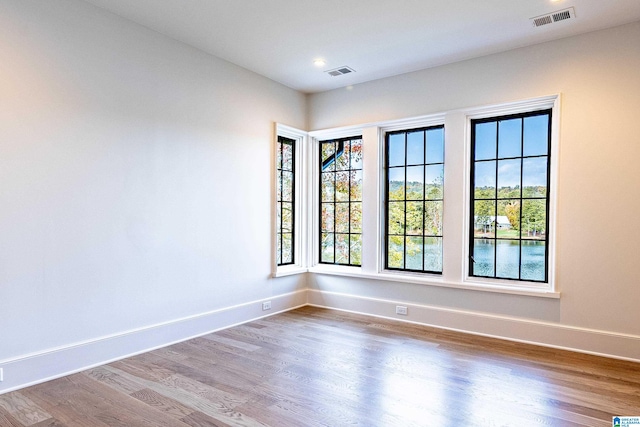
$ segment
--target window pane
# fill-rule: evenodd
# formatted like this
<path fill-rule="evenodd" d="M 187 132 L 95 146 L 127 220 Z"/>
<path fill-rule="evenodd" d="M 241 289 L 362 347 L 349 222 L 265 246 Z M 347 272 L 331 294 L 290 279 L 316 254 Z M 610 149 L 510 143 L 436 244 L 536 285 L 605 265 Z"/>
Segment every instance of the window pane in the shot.
<path fill-rule="evenodd" d="M 443 199 L 444 169 L 444 165 L 440 164 L 438 165 L 432 165 L 426 166 L 426 180 L 427 190 L 426 199 Z"/>
<path fill-rule="evenodd" d="M 423 237 L 418 237 L 410 236 L 406 238 L 406 263 L 405 268 L 409 270 L 423 270 Z"/>
<path fill-rule="evenodd" d="M 406 202 L 406 234 L 411 235 L 423 235 L 423 202 L 422 201 L 418 202 Z"/>
<path fill-rule="evenodd" d="M 351 157 L 350 155 L 351 163 L 351 169 L 362 169 L 362 139 L 355 139 L 351 141 Z"/>
<path fill-rule="evenodd" d="M 281 239 L 282 237 L 282 264 L 293 263 L 292 240 L 292 233 L 283 233 Z"/>
<path fill-rule="evenodd" d="M 359 234 L 351 234 L 350 245 L 350 249 L 351 265 L 361 265 L 362 240 L 361 235 Z"/>
<path fill-rule="evenodd" d="M 293 232 L 293 203 L 282 203 L 282 216 L 281 220 L 282 224 L 282 232 Z"/>
<path fill-rule="evenodd" d="M 425 206 L 424 234 L 428 236 L 442 236 L 443 232 L 442 231 L 443 205 L 443 201 L 426 201 Z"/>
<path fill-rule="evenodd" d="M 294 155 L 293 150 L 293 145 L 288 143 L 284 143 L 286 144 L 282 144 L 282 169 L 288 171 L 293 171 L 293 164 L 294 160 L 293 155 Z"/>
<path fill-rule="evenodd" d="M 442 272 L 442 237 L 426 237 L 424 240 L 424 270 L 427 271 L 438 272 Z"/>
<path fill-rule="evenodd" d="M 335 203 L 335 224 L 336 232 L 341 233 L 349 233 L 350 214 L 349 209 L 349 203 Z"/>
<path fill-rule="evenodd" d="M 334 228 L 335 221 L 334 214 L 334 204 L 322 204 L 321 215 L 321 231 L 325 232 L 331 232 L 335 231 Z"/>
<path fill-rule="evenodd" d="M 321 180 L 321 201 L 326 202 L 330 202 L 334 201 L 335 193 L 335 188 L 334 181 L 335 173 L 322 173 Z"/>
<path fill-rule="evenodd" d="M 337 143 L 336 160 L 336 170 L 349 170 L 350 166 L 350 148 L 349 141 L 341 141 Z"/>
<path fill-rule="evenodd" d="M 353 233 L 361 233 L 362 231 L 361 223 L 362 223 L 362 202 L 356 202 L 351 204 L 351 227 L 350 231 Z"/>
<path fill-rule="evenodd" d="M 500 278 L 504 278 L 519 279 L 520 248 L 519 240 L 496 240 L 496 277 Z"/>
<path fill-rule="evenodd" d="M 334 263 L 334 233 L 322 233 L 321 238 L 321 262 Z"/>
<path fill-rule="evenodd" d="M 284 145 L 280 140 L 282 138 L 278 138 L 279 140 L 277 144 L 276 147 L 277 152 L 276 159 L 276 167 L 278 170 L 282 169 L 282 153 L 283 145 Z"/>
<path fill-rule="evenodd" d="M 349 201 L 350 172 L 337 172 L 335 175 L 335 200 L 338 202 Z"/>
<path fill-rule="evenodd" d="M 389 191 L 388 200 L 404 200 L 405 196 L 404 184 L 405 176 L 405 168 L 401 167 L 396 168 L 390 168 L 388 171 L 388 183 Z"/>
<path fill-rule="evenodd" d="M 388 268 L 397 268 L 399 269 L 404 268 L 404 236 L 389 236 L 387 252 Z"/>
<path fill-rule="evenodd" d="M 431 129 L 426 131 L 427 145 L 427 150 L 426 163 L 444 163 L 444 128 L 438 128 L 436 129 Z"/>
<path fill-rule="evenodd" d="M 474 236 L 479 237 L 494 237 L 495 214 L 496 202 L 492 200 L 477 200 L 474 204 Z"/>
<path fill-rule="evenodd" d="M 360 169 L 359 171 L 353 171 L 350 173 L 351 197 L 351 201 L 362 201 L 362 181 L 363 173 Z"/>
<path fill-rule="evenodd" d="M 526 280 L 541 281 L 545 281 L 546 264 L 545 259 L 546 258 L 545 249 L 546 245 L 544 241 L 533 241 L 523 240 L 522 243 L 521 256 L 522 260 L 521 275 L 521 279 Z"/>
<path fill-rule="evenodd" d="M 415 132 L 409 132 L 407 135 L 407 165 L 413 165 L 424 164 L 424 131 L 417 131 Z"/>
<path fill-rule="evenodd" d="M 293 201 L 293 183 L 294 177 L 293 172 L 282 172 L 282 186 L 281 201 Z"/>
<path fill-rule="evenodd" d="M 497 202 L 498 210 L 498 216 L 496 221 L 497 233 L 498 238 L 520 238 L 520 199 L 511 199 L 509 200 L 500 200 Z"/>
<path fill-rule="evenodd" d="M 479 162 L 475 164 L 475 169 L 474 180 L 475 188 L 474 190 L 475 198 L 496 198 L 496 161 L 488 161 L 486 162 Z"/>
<path fill-rule="evenodd" d="M 473 258 L 475 262 L 472 262 L 472 267 L 473 275 L 475 276 L 494 277 L 494 260 L 495 240 L 491 239 L 474 239 L 474 243 Z"/>
<path fill-rule="evenodd" d="M 521 157 L 521 143 L 522 121 L 521 117 L 516 119 L 506 120 L 499 122 L 498 153 L 498 158 Z"/>
<path fill-rule="evenodd" d="M 396 134 L 390 134 L 388 137 L 388 166 L 397 166 L 405 164 L 405 137 L 404 133 L 400 133 Z"/>
<path fill-rule="evenodd" d="M 388 219 L 388 234 L 404 234 L 405 229 L 404 224 L 404 218 L 405 202 L 389 202 Z"/>
<path fill-rule="evenodd" d="M 281 265 L 282 263 L 282 256 L 281 237 L 281 233 L 277 233 L 276 236 L 276 261 L 277 265 Z"/>
<path fill-rule="evenodd" d="M 336 253 L 335 257 L 335 262 L 339 264 L 349 264 L 349 254 L 350 250 L 349 243 L 349 234 L 335 234 L 335 249 Z"/>
<path fill-rule="evenodd" d="M 545 197 L 547 192 L 547 157 L 537 157 L 535 158 L 528 158 L 523 160 L 523 197 Z"/>
<path fill-rule="evenodd" d="M 497 144 L 496 140 L 497 134 L 497 127 L 496 122 L 490 122 L 486 123 L 480 123 L 475 125 L 475 160 L 494 159 L 496 158 L 497 148 Z"/>
<path fill-rule="evenodd" d="M 277 201 L 276 206 L 276 224 L 278 228 L 277 232 L 280 233 L 282 232 L 281 222 L 282 216 L 282 203 Z"/>
<path fill-rule="evenodd" d="M 532 200 L 523 200 L 522 205 L 522 238 L 527 239 L 546 240 L 546 199 L 534 199 Z"/>
<path fill-rule="evenodd" d="M 424 166 L 412 166 L 406 168 L 407 174 L 406 178 L 407 186 L 407 192 L 406 196 L 407 200 L 424 200 Z"/>
<path fill-rule="evenodd" d="M 322 142 L 321 145 L 321 168 L 323 172 L 328 171 L 335 171 L 335 142 Z"/>
<path fill-rule="evenodd" d="M 524 156 L 529 156 L 544 155 L 548 154 L 548 135 L 549 117 L 547 114 L 538 116 L 528 117 L 524 119 Z"/>
<path fill-rule="evenodd" d="M 502 160 L 498 161 L 498 197 L 520 197 L 520 182 L 521 178 L 520 174 L 521 164 L 521 159 L 515 159 L 513 160 Z"/>

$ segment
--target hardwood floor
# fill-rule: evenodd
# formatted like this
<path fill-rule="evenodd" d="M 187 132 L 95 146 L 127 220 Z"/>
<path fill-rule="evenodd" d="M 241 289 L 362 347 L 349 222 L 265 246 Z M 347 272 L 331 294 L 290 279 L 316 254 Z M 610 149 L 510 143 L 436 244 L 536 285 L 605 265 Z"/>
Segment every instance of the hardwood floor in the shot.
<path fill-rule="evenodd" d="M 0 427 L 120 426 L 386 426 L 612 426 L 612 415 L 640 415 L 640 364 L 609 359 L 474 336 L 335 311 L 305 307 L 90 370 L 0 396 Z"/>

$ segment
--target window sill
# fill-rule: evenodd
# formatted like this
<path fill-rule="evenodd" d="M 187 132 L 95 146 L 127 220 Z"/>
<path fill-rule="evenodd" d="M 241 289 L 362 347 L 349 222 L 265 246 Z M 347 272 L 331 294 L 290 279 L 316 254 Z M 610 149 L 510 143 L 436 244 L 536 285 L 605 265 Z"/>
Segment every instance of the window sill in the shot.
<path fill-rule="evenodd" d="M 296 265 L 291 265 L 285 266 L 278 267 L 276 271 L 272 275 L 273 278 L 282 277 L 306 273 L 309 269 Z"/>
<path fill-rule="evenodd" d="M 363 272 L 361 268 L 357 267 L 347 267 L 324 265 L 317 265 L 308 269 L 309 272 L 315 274 L 330 275 L 387 281 L 416 284 L 421 285 L 487 292 L 555 299 L 560 298 L 560 292 L 552 291 L 548 289 L 522 286 L 518 287 L 501 284 L 492 284 L 484 282 L 474 282 L 470 281 L 460 282 L 456 282 L 446 281 L 437 275 L 426 275 L 410 273 L 393 272 L 387 272 L 373 273 Z"/>

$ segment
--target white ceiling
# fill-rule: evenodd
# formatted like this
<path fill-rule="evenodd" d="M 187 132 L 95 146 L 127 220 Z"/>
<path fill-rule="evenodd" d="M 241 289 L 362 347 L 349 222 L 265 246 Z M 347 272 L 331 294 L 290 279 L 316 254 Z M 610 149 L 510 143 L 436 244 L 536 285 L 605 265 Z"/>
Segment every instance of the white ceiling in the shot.
<path fill-rule="evenodd" d="M 84 0 L 109 11 L 298 90 L 309 93 L 328 90 L 569 36 L 640 20 L 640 0 L 449 0 Z M 576 19 L 534 28 L 529 18 L 563 9 L 575 7 Z M 333 78 L 322 71 L 348 65 L 357 72 Z M 312 64 L 315 58 L 325 58 L 326 66 L 319 68 Z"/>

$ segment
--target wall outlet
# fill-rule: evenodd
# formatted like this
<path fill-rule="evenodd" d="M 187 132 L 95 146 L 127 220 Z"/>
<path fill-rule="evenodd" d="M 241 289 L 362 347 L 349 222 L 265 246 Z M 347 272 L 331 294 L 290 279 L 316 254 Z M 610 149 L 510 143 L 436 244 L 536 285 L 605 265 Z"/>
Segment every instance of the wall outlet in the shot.
<path fill-rule="evenodd" d="M 262 309 L 263 311 L 270 310 L 271 308 L 271 301 L 264 301 L 266 302 L 262 302 Z"/>
<path fill-rule="evenodd" d="M 0 368 L 0 382 L 4 381 L 3 372 L 3 368 Z"/>
<path fill-rule="evenodd" d="M 407 315 L 408 313 L 408 308 L 405 306 L 396 306 L 396 314 L 401 315 Z"/>

